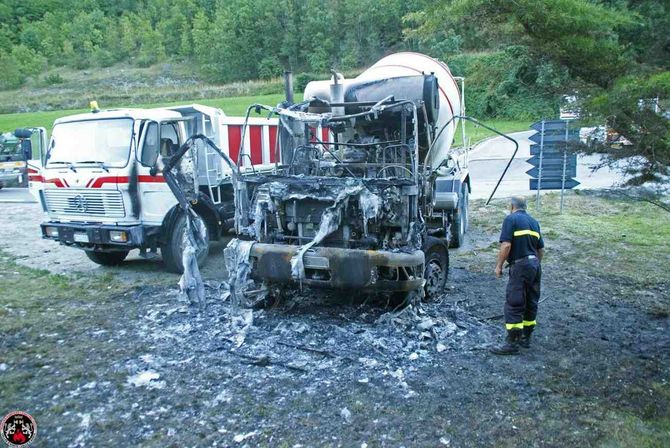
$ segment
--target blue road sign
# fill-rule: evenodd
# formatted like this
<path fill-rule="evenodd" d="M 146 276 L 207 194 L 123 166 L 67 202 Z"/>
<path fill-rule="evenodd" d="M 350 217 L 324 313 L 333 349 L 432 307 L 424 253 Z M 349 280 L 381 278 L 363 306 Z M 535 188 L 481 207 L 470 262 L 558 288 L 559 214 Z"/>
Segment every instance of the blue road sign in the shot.
<path fill-rule="evenodd" d="M 542 162 L 543 166 L 550 165 L 560 164 L 562 166 L 564 157 L 562 152 L 543 152 L 542 158 Z M 531 164 L 533 166 L 540 166 L 540 155 L 538 154 L 527 159 L 527 163 Z M 567 164 L 576 164 L 576 154 L 568 154 L 567 159 Z"/>
<path fill-rule="evenodd" d="M 557 179 L 562 180 L 563 172 L 563 164 L 547 166 L 543 164 L 542 171 L 542 185 L 547 181 L 549 181 Z M 566 174 L 565 172 L 566 179 L 571 178 L 576 176 L 576 165 L 568 166 L 566 164 Z M 535 167 L 525 172 L 532 178 L 539 178 L 539 167 Z"/>
<path fill-rule="evenodd" d="M 560 190 L 562 187 L 562 179 L 544 179 L 544 176 L 541 183 L 541 190 Z M 575 187 L 580 184 L 579 182 L 574 179 L 570 178 L 566 178 L 565 183 L 565 189 L 571 189 Z M 529 181 L 530 186 L 530 190 L 537 190 L 538 179 L 531 178 Z"/>
<path fill-rule="evenodd" d="M 545 147 L 549 143 L 553 143 L 560 142 L 565 144 L 566 140 L 566 134 L 564 130 L 563 132 L 553 133 L 544 133 L 544 139 L 542 133 L 538 132 L 528 138 L 533 142 L 539 144 L 543 140 Z M 568 136 L 568 141 L 577 141 L 579 138 L 579 129 L 575 128 L 576 129 L 569 129 L 567 134 Z"/>
<path fill-rule="evenodd" d="M 564 120 L 544 120 L 544 131 L 564 130 L 568 122 Z M 541 132 L 543 128 L 543 121 L 539 121 L 532 124 L 530 128 L 539 132 Z"/>
<path fill-rule="evenodd" d="M 557 154 L 562 154 L 565 149 L 565 141 L 561 142 L 551 142 L 549 143 L 545 142 L 543 146 L 543 151 L 545 155 L 550 153 Z M 530 145 L 530 155 L 539 155 L 540 151 L 540 145 L 535 143 Z"/>

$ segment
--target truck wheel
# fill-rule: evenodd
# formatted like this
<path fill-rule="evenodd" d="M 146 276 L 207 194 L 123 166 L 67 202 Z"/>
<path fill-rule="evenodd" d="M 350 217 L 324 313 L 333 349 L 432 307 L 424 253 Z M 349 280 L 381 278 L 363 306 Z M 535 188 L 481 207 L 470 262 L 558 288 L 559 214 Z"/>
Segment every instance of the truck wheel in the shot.
<path fill-rule="evenodd" d="M 463 204 L 462 198 L 459 202 L 459 207 L 452 212 L 452 218 L 450 226 L 450 233 L 449 246 L 455 248 L 461 247 L 463 243 L 465 232 L 465 227 L 466 223 L 465 220 Z"/>
<path fill-rule="evenodd" d="M 428 237 L 424 245 L 425 259 L 425 268 L 424 272 L 425 284 L 425 297 L 427 300 L 434 299 L 440 295 L 444 290 L 448 276 L 449 262 L 448 251 L 445 244 L 439 239 L 432 237 Z"/>
<path fill-rule="evenodd" d="M 183 236 L 186 229 L 186 215 L 180 212 L 174 223 L 174 224 L 168 232 L 167 241 L 161 245 L 161 254 L 167 270 L 174 273 L 183 274 L 182 253 L 183 255 Z M 209 243 L 209 230 L 205 224 L 205 236 L 206 246 L 197 254 L 198 266 L 203 266 L 208 255 Z"/>
<path fill-rule="evenodd" d="M 469 223 L 470 219 L 469 212 L 469 192 L 468 187 L 465 183 L 463 186 L 463 191 L 462 195 L 463 201 L 463 206 L 462 210 L 464 222 L 464 234 L 469 230 Z"/>
<path fill-rule="evenodd" d="M 88 258 L 95 263 L 104 266 L 116 266 L 120 264 L 124 261 L 127 256 L 129 252 L 127 251 L 102 252 L 92 251 L 85 251 Z"/>

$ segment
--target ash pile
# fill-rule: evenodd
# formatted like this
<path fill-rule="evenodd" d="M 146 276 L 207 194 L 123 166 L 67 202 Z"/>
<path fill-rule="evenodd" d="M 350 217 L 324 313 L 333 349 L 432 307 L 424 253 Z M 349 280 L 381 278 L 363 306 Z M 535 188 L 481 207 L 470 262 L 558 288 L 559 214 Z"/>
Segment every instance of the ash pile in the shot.
<path fill-rule="evenodd" d="M 217 366 L 226 365 L 237 375 L 259 379 L 259 388 L 264 377 L 299 376 L 309 380 L 310 387 L 318 387 L 319 381 L 352 380 L 363 384 L 374 381 L 396 388 L 408 398 L 417 392 L 408 387 L 407 374 L 420 372 L 423 367 L 435 367 L 445 355 L 451 352 L 469 352 L 486 349 L 499 335 L 499 329 L 472 316 L 447 295 L 437 300 L 394 310 L 382 301 L 357 297 L 341 292 L 314 290 L 293 291 L 281 301 L 268 308 L 256 310 L 239 306 L 232 301 L 226 284 L 207 282 L 206 287 L 206 304 L 203 312 L 175 290 L 163 295 L 164 302 L 150 305 L 137 332 L 153 349 L 149 356 L 154 360 L 163 359 L 162 365 L 152 365 L 152 372 L 160 374 L 160 382 L 166 379 L 159 371 L 186 359 L 191 367 L 210 371 L 213 357 Z M 139 364 L 131 368 L 136 376 L 143 367 Z"/>

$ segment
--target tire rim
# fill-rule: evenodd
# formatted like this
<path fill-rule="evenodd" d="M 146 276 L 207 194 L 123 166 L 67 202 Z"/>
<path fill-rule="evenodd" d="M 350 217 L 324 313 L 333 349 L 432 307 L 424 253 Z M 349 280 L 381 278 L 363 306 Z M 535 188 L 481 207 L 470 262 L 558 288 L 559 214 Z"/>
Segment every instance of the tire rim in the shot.
<path fill-rule="evenodd" d="M 426 282 L 425 290 L 428 297 L 432 298 L 437 296 L 441 291 L 442 282 L 443 278 L 443 271 L 439 264 L 435 261 L 431 261 L 428 265 L 425 278 Z"/>

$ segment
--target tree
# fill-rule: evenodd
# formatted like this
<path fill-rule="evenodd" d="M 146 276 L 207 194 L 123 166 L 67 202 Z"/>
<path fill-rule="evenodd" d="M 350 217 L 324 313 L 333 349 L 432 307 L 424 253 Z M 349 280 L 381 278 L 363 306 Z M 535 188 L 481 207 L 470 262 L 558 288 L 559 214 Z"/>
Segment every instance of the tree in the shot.
<path fill-rule="evenodd" d="M 667 101 L 670 57 L 670 7 L 667 0 L 645 2 L 625 1 L 598 2 L 586 0 L 517 0 L 513 2 L 502 0 L 442 0 L 429 7 L 426 13 L 412 18 L 421 23 L 413 29 L 414 34 L 426 39 L 435 31 L 452 27 L 459 30 L 470 28 L 487 30 L 478 36 L 495 37 L 501 46 L 507 46 L 512 42 L 526 48 L 533 65 L 550 67 L 552 71 L 564 71 L 568 75 L 557 78 L 560 82 L 557 88 L 566 93 L 577 92 L 583 100 L 585 114 L 593 121 L 605 122 L 634 144 L 621 150 L 608 152 L 609 160 L 613 162 L 620 159 L 635 160 L 629 167 L 632 178 L 630 183 L 640 183 L 668 175 L 670 135 L 667 118 L 645 107 L 640 107 L 640 101 L 658 97 Z M 471 40 L 472 33 L 467 33 L 463 43 L 465 47 L 475 48 L 482 43 Z M 486 46 L 495 48 L 495 42 L 489 41 Z"/>

